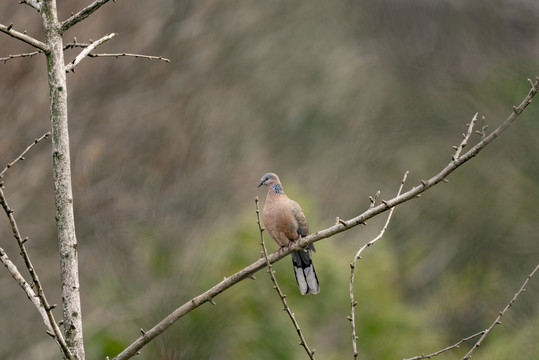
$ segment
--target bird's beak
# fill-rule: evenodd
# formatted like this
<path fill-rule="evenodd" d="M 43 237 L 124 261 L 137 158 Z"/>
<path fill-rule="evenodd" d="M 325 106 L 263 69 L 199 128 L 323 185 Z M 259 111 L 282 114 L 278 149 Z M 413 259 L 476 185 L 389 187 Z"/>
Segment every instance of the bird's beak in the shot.
<path fill-rule="evenodd" d="M 262 180 L 258 186 L 259 187 L 263 185 L 264 185 L 264 179 L 263 182 Z"/>

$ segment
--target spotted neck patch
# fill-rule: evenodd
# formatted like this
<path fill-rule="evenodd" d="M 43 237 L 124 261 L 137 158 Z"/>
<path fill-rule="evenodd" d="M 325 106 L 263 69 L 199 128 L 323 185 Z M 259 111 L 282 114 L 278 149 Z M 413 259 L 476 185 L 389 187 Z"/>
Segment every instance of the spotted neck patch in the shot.
<path fill-rule="evenodd" d="M 272 191 L 276 194 L 284 194 L 284 193 L 283 189 L 281 185 L 277 183 L 278 184 L 273 184 L 271 187 Z"/>

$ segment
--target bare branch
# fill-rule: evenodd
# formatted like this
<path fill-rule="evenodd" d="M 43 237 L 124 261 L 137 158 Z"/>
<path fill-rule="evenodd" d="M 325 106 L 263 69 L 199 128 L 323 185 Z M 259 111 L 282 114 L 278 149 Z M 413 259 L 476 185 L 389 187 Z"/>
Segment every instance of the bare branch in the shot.
<path fill-rule="evenodd" d="M 110 0 L 96 0 L 91 4 L 77 13 L 73 15 L 64 21 L 62 22 L 60 30 L 61 34 L 67 30 L 79 22 L 83 20 L 89 16 L 98 9 Z"/>
<path fill-rule="evenodd" d="M 84 48 L 89 46 L 91 44 L 89 43 L 78 43 L 76 38 L 74 38 L 74 42 L 72 43 L 65 44 L 63 49 L 65 50 L 75 48 Z"/>
<path fill-rule="evenodd" d="M 50 50 L 48 45 L 32 37 L 25 34 L 12 29 L 13 24 L 6 26 L 0 23 L 0 31 L 1 31 L 11 36 L 32 46 L 42 51 L 47 54 Z"/>
<path fill-rule="evenodd" d="M 274 285 L 274 287 L 278 294 L 284 307 L 283 310 L 285 310 L 290 318 L 297 332 L 300 339 L 299 345 L 302 345 L 310 359 L 315 359 L 314 356 L 315 349 L 311 350 L 307 344 L 305 339 L 293 312 L 291 310 L 287 303 L 286 299 L 286 295 L 282 292 L 279 286 L 270 262 L 269 262 L 267 249 L 266 248 L 263 235 L 263 229 L 261 225 L 260 218 L 260 213 L 258 203 L 259 201 L 257 196 L 255 199 L 256 208 L 257 222 L 259 228 L 260 236 L 261 241 L 260 241 L 263 251 L 263 255 L 266 262 L 268 268 L 268 272 Z"/>
<path fill-rule="evenodd" d="M 482 336 L 463 359 L 467 359 L 471 358 L 471 354 L 474 350 L 480 346 L 482 342 L 495 325 L 501 324 L 501 318 L 509 309 L 516 300 L 521 293 L 525 291 L 525 287 L 527 283 L 539 268 L 539 263 L 533 271 L 529 274 L 519 290 L 517 292 L 512 299 L 506 306 L 499 314 L 495 321 L 491 324 L 489 328 L 467 337 L 462 339 L 456 343 L 445 348 L 441 350 L 434 352 L 430 354 L 424 354 L 404 359 L 405 360 L 414 360 L 429 359 L 433 357 L 437 356 L 452 349 L 457 348 L 463 343 L 467 341 L 482 335 Z"/>
<path fill-rule="evenodd" d="M 485 330 L 482 331 L 462 339 L 456 343 L 447 347 L 443 349 L 430 354 L 424 354 L 404 359 L 405 360 L 415 360 L 426 359 L 430 359 L 443 353 L 453 349 L 455 348 L 459 348 L 461 344 L 465 342 L 483 334 L 484 334 Z"/>
<path fill-rule="evenodd" d="M 29 272 L 37 291 L 37 295 L 40 301 L 39 312 L 45 311 L 49 325 L 47 330 L 50 331 L 52 326 L 51 336 L 56 340 L 67 359 L 72 359 L 73 357 L 68 347 L 60 330 L 52 312 L 53 307 L 50 306 L 47 300 L 37 273 L 29 257 L 24 244 L 27 239 L 22 239 L 22 238 L 13 214 L 13 210 L 8 205 L 2 188 L 0 186 L 0 204 L 3 208 L 9 220 L 13 234 L 19 246 L 23 260 Z M 21 285 L 27 294 L 25 287 Z M 11 272 L 13 277 L 14 272 Z M 32 302 L 36 305 L 33 299 Z"/>
<path fill-rule="evenodd" d="M 477 349 L 482 343 L 486 337 L 492 330 L 496 325 L 501 324 L 501 320 L 502 316 L 506 313 L 516 300 L 521 293 L 525 291 L 525 287 L 528 282 L 539 269 L 539 263 L 533 271 L 529 274 L 524 282 L 520 288 L 515 294 L 508 304 L 505 307 L 502 311 L 500 311 L 497 317 L 490 326 L 486 329 L 481 337 L 474 345 L 470 350 L 461 360 L 466 360 L 471 358 L 471 355 L 475 349 Z"/>
<path fill-rule="evenodd" d="M 9 55 L 6 57 L 0 58 L 0 61 L 2 61 L 5 63 L 9 60 L 17 58 L 32 57 L 38 54 L 42 53 L 41 49 L 37 51 L 29 53 L 25 53 L 13 55 Z"/>
<path fill-rule="evenodd" d="M 123 57 L 129 57 L 142 58 L 150 60 L 159 60 L 167 62 L 171 61 L 170 59 L 159 56 L 148 55 L 128 53 L 101 53 L 97 54 L 93 53 L 88 53 L 88 57 L 92 58 L 103 57 L 112 57 L 116 58 Z M 92 44 L 86 43 L 78 43 L 75 38 L 73 43 L 69 43 L 64 46 L 64 50 L 75 48 L 87 48 Z"/>
<path fill-rule="evenodd" d="M 485 118 L 486 117 L 482 116 L 482 126 L 481 130 L 476 130 L 475 133 L 479 135 L 481 135 L 482 139 L 484 139 L 486 135 L 486 131 L 488 127 L 488 124 L 487 126 Z"/>
<path fill-rule="evenodd" d="M 41 12 L 42 5 L 40 1 L 38 0 L 20 0 L 19 3 L 22 4 L 26 4 L 33 8 L 38 12 Z"/>
<path fill-rule="evenodd" d="M 464 147 L 466 146 L 470 137 L 473 132 L 473 129 L 475 124 L 477 120 L 478 113 L 476 113 L 469 124 L 468 125 L 468 130 L 466 134 L 463 134 L 463 139 L 459 146 L 455 147 L 456 152 L 453 156 L 454 159 L 458 159 L 459 156 Z"/>
<path fill-rule="evenodd" d="M 51 133 L 47 132 L 40 137 L 41 138 L 36 138 L 33 143 L 26 148 L 16 159 L 9 163 L 8 164 L 0 173 L 0 178 L 2 178 L 5 172 L 19 161 L 21 160 L 25 160 L 25 157 L 26 153 L 38 143 L 43 140 L 48 138 L 49 137 Z"/>
<path fill-rule="evenodd" d="M 99 57 L 111 57 L 118 58 L 122 56 L 132 57 L 137 58 L 152 60 L 159 60 L 167 62 L 171 60 L 161 56 L 148 55 L 138 54 L 124 53 L 104 54 L 100 54 L 88 53 L 88 57 L 94 58 Z M 64 45 L 64 50 L 78 48 L 85 48 L 91 45 L 87 43 L 79 43 L 75 37 L 71 43 Z"/>
<path fill-rule="evenodd" d="M 35 293 L 30 285 L 25 279 L 22 275 L 17 268 L 15 264 L 13 264 L 5 252 L 1 247 L 0 250 L 0 260 L 14 279 L 16 281 L 26 294 L 28 298 L 34 305 L 40 314 L 46 327 L 48 331 L 52 331 L 52 330 L 48 316 L 39 298 Z"/>
<path fill-rule="evenodd" d="M 141 58 L 151 60 L 159 60 L 167 62 L 170 62 L 171 60 L 167 58 L 160 56 L 144 55 L 140 54 L 124 53 L 117 53 L 107 54 L 109 53 L 95 54 L 91 53 L 87 55 L 90 57 L 94 58 L 101 57 L 113 57 L 117 58 L 122 57 L 130 57 Z"/>
<path fill-rule="evenodd" d="M 3 184 L 0 182 L 0 204 L 3 208 L 9 220 L 12 230 L 14 236 L 20 249 L 20 253 L 29 272 L 37 291 L 37 296 L 29 285 L 25 280 L 16 267 L 9 259 L 3 250 L 0 247 L 0 254 L 1 260 L 13 277 L 22 288 L 43 318 L 48 332 L 56 341 L 67 359 L 71 359 L 72 355 L 68 348 L 52 312 L 53 307 L 49 305 L 37 273 L 31 262 L 31 261 L 24 245 L 28 238 L 23 239 L 18 228 L 14 215 L 14 211 L 8 206 L 3 190 Z M 0 173 L 0 178 L 2 178 L 5 172 L 19 161 L 24 160 L 26 153 L 42 140 L 46 139 L 50 136 L 50 132 L 45 132 L 40 138 L 36 138 L 16 159 L 9 163 Z"/>
<path fill-rule="evenodd" d="M 359 355 L 357 347 L 357 338 L 355 324 L 355 308 L 358 303 L 354 298 L 354 286 L 355 270 L 356 264 L 358 259 L 361 259 L 361 253 L 368 247 L 372 245 L 381 238 L 382 238 L 388 226 L 395 208 L 394 206 L 390 211 L 387 218 L 386 222 L 378 235 L 359 249 L 350 265 L 351 269 L 350 282 L 349 288 L 350 294 L 351 314 L 349 318 L 348 318 L 351 324 L 352 330 L 352 338 L 353 354 L 355 360 L 358 356 Z M 398 197 L 401 193 L 409 172 L 406 171 L 402 180 L 398 191 L 397 195 Z M 372 207 L 374 204 L 375 200 L 374 199 L 370 201 Z M 379 197 L 379 191 L 376 196 Z"/>
<path fill-rule="evenodd" d="M 167 58 L 160 56 L 146 55 L 142 54 L 124 53 L 100 53 L 96 54 L 91 52 L 86 55 L 90 58 L 107 57 L 112 57 L 116 58 L 123 57 L 131 57 L 152 60 L 158 60 L 166 62 L 171 62 L 171 60 Z M 10 55 L 6 57 L 0 58 L 0 61 L 6 62 L 11 59 L 27 57 L 32 57 L 41 53 L 44 51 L 38 50 L 38 51 L 13 55 Z M 64 50 L 76 48 L 87 48 L 92 44 L 84 43 L 70 43 L 65 45 L 64 46 Z"/>
<path fill-rule="evenodd" d="M 304 248 L 310 244 L 350 229 L 391 208 L 418 197 L 419 195 L 440 182 L 445 182 L 444 179 L 460 166 L 477 155 L 480 151 L 497 138 L 506 128 L 510 126 L 531 102 L 536 93 L 539 86 L 539 78 L 520 105 L 509 116 L 502 124 L 467 152 L 458 158 L 452 161 L 436 175 L 422 184 L 390 200 L 384 201 L 379 205 L 370 208 L 363 213 L 347 221 L 338 223 L 326 229 L 322 230 L 303 238 L 298 239 L 295 243 L 279 252 L 271 254 L 268 258 L 270 263 L 278 261 L 292 252 Z M 116 360 L 123 360 L 131 358 L 144 346 L 162 333 L 181 317 L 203 304 L 208 302 L 219 294 L 246 278 L 250 277 L 255 273 L 266 266 L 266 259 L 260 259 L 229 277 L 223 280 L 205 292 L 193 298 L 175 310 L 136 340 L 113 359 Z"/>
<path fill-rule="evenodd" d="M 96 48 L 98 46 L 111 39 L 117 35 L 117 33 L 111 33 L 90 44 L 90 45 L 83 50 L 81 52 L 76 58 L 67 65 L 66 65 L 65 69 L 66 73 L 70 71 L 74 71 L 74 67 L 81 61 L 90 54 L 90 52 Z"/>

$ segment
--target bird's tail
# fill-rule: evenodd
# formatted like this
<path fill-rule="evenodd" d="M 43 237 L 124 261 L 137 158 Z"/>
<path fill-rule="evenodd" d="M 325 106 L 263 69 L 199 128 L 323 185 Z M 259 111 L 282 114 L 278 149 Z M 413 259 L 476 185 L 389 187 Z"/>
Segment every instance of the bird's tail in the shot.
<path fill-rule="evenodd" d="M 304 250 L 294 251 L 291 254 L 295 275 L 301 294 L 305 295 L 310 293 L 314 294 L 318 293 L 320 288 L 314 267 L 312 263 L 311 251 L 309 248 Z"/>

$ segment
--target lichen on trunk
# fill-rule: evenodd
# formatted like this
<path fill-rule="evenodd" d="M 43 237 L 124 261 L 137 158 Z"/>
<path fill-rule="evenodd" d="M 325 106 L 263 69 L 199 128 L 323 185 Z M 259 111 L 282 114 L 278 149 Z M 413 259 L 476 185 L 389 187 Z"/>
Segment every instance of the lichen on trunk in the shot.
<path fill-rule="evenodd" d="M 47 61 L 50 101 L 50 109 L 53 169 L 57 232 L 59 247 L 64 328 L 66 342 L 74 357 L 81 360 L 85 358 L 83 341 L 78 262 L 77 240 L 75 230 L 71 176 L 67 102 L 67 90 L 61 26 L 58 20 L 55 0 L 44 0 L 42 7 L 42 13 L 46 42 L 51 51 L 46 54 Z"/>

